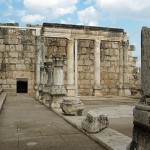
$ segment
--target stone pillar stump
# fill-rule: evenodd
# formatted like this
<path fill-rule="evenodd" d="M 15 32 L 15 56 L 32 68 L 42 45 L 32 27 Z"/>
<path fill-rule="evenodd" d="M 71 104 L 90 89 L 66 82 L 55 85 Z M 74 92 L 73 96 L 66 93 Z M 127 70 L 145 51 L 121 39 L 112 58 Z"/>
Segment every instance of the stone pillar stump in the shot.
<path fill-rule="evenodd" d="M 141 37 L 141 45 L 142 43 L 141 50 L 141 99 L 139 104 L 135 106 L 133 113 L 133 121 L 134 125 L 133 132 L 133 136 L 132 141 L 130 146 L 130 150 L 150 150 L 150 28 L 144 27 L 142 28 Z"/>
<path fill-rule="evenodd" d="M 65 58 L 65 54 L 53 54 L 52 57 L 53 62 L 54 66 L 53 79 L 53 84 L 50 88 L 50 101 L 49 101 L 51 109 L 52 108 L 60 108 L 60 104 L 62 101 L 62 99 L 65 95 L 66 97 L 66 90 L 64 86 L 64 76 L 63 67 Z"/>
<path fill-rule="evenodd" d="M 65 115 L 76 115 L 81 116 L 82 114 L 83 109 L 84 111 L 84 105 L 80 100 L 79 98 L 73 97 L 66 97 L 68 98 L 63 98 L 63 102 L 61 104 L 61 108 Z"/>

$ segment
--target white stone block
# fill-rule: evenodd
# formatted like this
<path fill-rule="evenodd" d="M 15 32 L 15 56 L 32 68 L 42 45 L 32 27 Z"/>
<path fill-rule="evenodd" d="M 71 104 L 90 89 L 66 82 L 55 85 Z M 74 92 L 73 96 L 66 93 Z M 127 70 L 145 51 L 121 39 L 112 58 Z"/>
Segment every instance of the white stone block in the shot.
<path fill-rule="evenodd" d="M 109 124 L 107 115 L 102 113 L 101 111 L 97 110 L 92 110 L 88 112 L 86 119 L 85 118 L 82 122 L 82 128 L 88 132 L 91 133 L 95 133 L 99 132 L 105 128 L 107 128 Z"/>

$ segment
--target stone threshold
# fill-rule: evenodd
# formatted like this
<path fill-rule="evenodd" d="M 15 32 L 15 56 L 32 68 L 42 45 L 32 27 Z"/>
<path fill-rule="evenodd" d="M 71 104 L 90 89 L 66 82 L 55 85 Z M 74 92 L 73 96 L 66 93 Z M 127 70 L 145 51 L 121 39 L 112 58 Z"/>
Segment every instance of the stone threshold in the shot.
<path fill-rule="evenodd" d="M 111 129 L 112 128 L 107 128 L 98 133 L 92 134 L 89 133 L 84 130 L 81 125 L 82 120 L 86 118 L 86 116 L 68 116 L 64 115 L 61 109 L 50 109 L 53 111 L 58 115 L 61 117 L 69 123 L 71 124 L 86 135 L 98 143 L 102 146 L 109 150 L 126 150 L 129 145 L 130 144 L 132 140 L 131 138 L 120 133 L 115 130 Z"/>

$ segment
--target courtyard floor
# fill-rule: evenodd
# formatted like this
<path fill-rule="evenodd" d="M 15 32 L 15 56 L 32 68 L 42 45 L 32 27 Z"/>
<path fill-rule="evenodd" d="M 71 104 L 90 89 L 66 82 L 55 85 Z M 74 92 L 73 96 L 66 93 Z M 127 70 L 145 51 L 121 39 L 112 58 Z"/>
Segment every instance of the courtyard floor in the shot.
<path fill-rule="evenodd" d="M 39 102 L 32 98 L 27 95 L 20 94 L 16 96 L 7 96 L 7 99 L 4 105 L 0 115 L 0 150 L 19 150 L 17 149 L 24 150 L 80 150 L 78 149 L 85 150 L 105 150 L 104 148 L 89 138 L 81 132 L 68 123 L 63 119 L 47 108 L 39 103 Z M 130 137 L 132 137 L 133 117 L 133 107 L 140 101 L 137 99 L 122 97 L 80 97 L 84 104 L 85 108 L 83 112 L 83 116 L 86 116 L 87 112 L 92 109 L 98 109 L 107 114 L 109 118 L 110 126 L 113 129 Z"/>
<path fill-rule="evenodd" d="M 138 102 L 139 104 L 139 98 L 135 97 L 137 98 L 123 97 L 109 96 L 107 97 L 80 97 L 80 101 L 81 99 L 85 106 L 85 108 L 83 112 L 83 116 L 87 116 L 86 115 L 89 110 L 99 110 L 108 115 L 109 121 L 109 127 L 127 136 L 132 137 L 133 121 L 133 109 Z"/>
<path fill-rule="evenodd" d="M 42 105 L 36 100 L 25 95 L 20 94 L 16 96 L 7 96 L 7 98 L 0 115 L 0 150 L 56 150 L 105 150 L 105 149 L 75 128 L 53 112 Z"/>

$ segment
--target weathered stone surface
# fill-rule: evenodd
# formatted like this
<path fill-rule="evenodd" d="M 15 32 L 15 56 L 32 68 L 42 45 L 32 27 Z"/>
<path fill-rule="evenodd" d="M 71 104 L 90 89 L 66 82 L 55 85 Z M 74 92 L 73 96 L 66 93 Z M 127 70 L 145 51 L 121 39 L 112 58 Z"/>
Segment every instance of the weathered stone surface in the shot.
<path fill-rule="evenodd" d="M 99 132 L 105 128 L 107 128 L 109 124 L 109 123 L 107 115 L 103 114 L 101 111 L 97 110 L 92 110 L 88 112 L 86 119 L 85 118 L 82 122 L 82 128 L 88 132 L 91 133 L 95 133 Z"/>
<path fill-rule="evenodd" d="M 137 105 L 133 111 L 134 121 L 135 122 L 138 124 L 140 124 L 144 126 L 148 126 L 146 127 L 150 128 L 150 107 L 149 106 L 139 105 L 141 104 Z"/>
<path fill-rule="evenodd" d="M 68 98 L 63 98 L 63 103 L 62 101 L 60 108 L 61 106 L 61 108 L 64 113 L 64 114 L 69 115 L 76 115 L 81 116 L 82 114 L 83 109 L 84 111 L 84 105 L 80 100 L 79 98 L 73 97 L 66 97 Z"/>
<path fill-rule="evenodd" d="M 150 79 L 149 73 L 150 71 L 149 65 L 150 53 L 150 39 L 149 35 L 150 33 L 150 29 L 145 27 L 143 27 L 142 32 L 142 40 L 140 41 L 142 41 L 141 58 L 142 63 L 141 66 L 142 64 L 141 71 L 141 83 L 142 95 L 147 96 L 149 96 L 150 98 L 150 81 L 149 83 Z"/>
<path fill-rule="evenodd" d="M 140 103 L 135 107 L 133 112 L 134 120 L 133 118 L 134 123 L 133 134 L 133 138 L 131 143 L 130 150 L 149 150 L 150 148 L 150 108 L 150 75 L 149 77 L 150 71 L 149 65 L 150 63 L 150 28 L 143 27 L 142 29 L 141 36 L 142 45 L 141 54 L 141 62 L 142 60 L 141 67 L 141 71 L 142 69 L 141 76 L 141 85 L 142 95 Z"/>
<path fill-rule="evenodd" d="M 69 25 L 56 25 L 55 27 L 51 26 L 45 27 L 43 26 L 42 31 L 40 25 L 38 28 L 40 29 L 26 28 L 17 28 L 12 26 L 8 27 L 0 27 L 0 64 L 6 64 L 6 74 L 2 74 L 2 77 L 6 79 L 8 74 L 9 77 L 11 71 L 12 80 L 16 80 L 16 71 L 21 73 L 17 73 L 17 77 L 29 78 L 30 80 L 35 81 L 35 77 L 40 76 L 40 70 L 38 66 L 38 73 L 35 73 L 37 64 L 37 60 L 39 60 L 43 63 L 52 60 L 52 55 L 57 53 L 62 54 L 66 54 L 67 58 L 64 63 L 62 69 L 57 68 L 54 72 L 58 76 L 53 76 L 58 79 L 57 81 L 63 83 L 67 88 L 68 96 L 75 96 L 75 94 L 81 95 L 90 96 L 94 95 L 95 89 L 93 88 L 95 85 L 95 76 L 100 80 L 101 85 L 101 89 L 96 89 L 96 93 L 100 92 L 104 95 L 118 95 L 119 90 L 123 90 L 124 80 L 120 78 L 123 76 L 123 65 L 125 65 L 120 62 L 123 60 L 123 47 L 120 43 L 127 41 L 126 35 L 124 33 L 122 29 L 116 29 L 88 27 L 72 26 L 72 30 Z M 131 51 L 133 46 L 129 46 L 128 56 L 129 60 L 128 63 L 129 69 L 124 71 L 128 72 L 130 77 L 129 80 L 130 86 L 134 94 L 136 92 L 139 86 L 138 79 L 136 79 L 137 73 L 133 72 L 136 65 L 136 58 L 134 62 Z M 100 59 L 99 55 L 94 56 L 95 52 L 95 42 L 97 39 L 100 43 L 100 39 L 102 44 L 98 44 L 97 49 L 98 54 L 100 54 Z M 37 48 L 39 43 L 39 49 L 43 46 L 45 47 L 41 51 L 40 56 L 36 56 Z M 94 63 L 96 57 L 99 63 L 99 59 L 100 61 L 100 65 L 95 66 Z M 9 85 L 3 87 L 14 87 L 14 83 Z M 99 70 L 100 66 L 100 75 L 93 72 Z M 75 56 L 75 43 L 77 42 L 76 46 L 77 56 Z M 45 83 L 48 75 L 45 75 L 43 84 Z M 74 85 L 72 89 L 68 88 L 69 85 Z M 37 31 L 38 33 L 39 39 L 41 38 L 41 41 L 37 39 Z M 122 41 L 123 38 L 126 41 Z M 59 76 L 65 76 L 61 78 Z M 79 82 L 75 83 L 75 80 Z M 12 72 L 14 70 L 14 75 Z M 123 91 L 124 95 L 125 91 Z"/>

